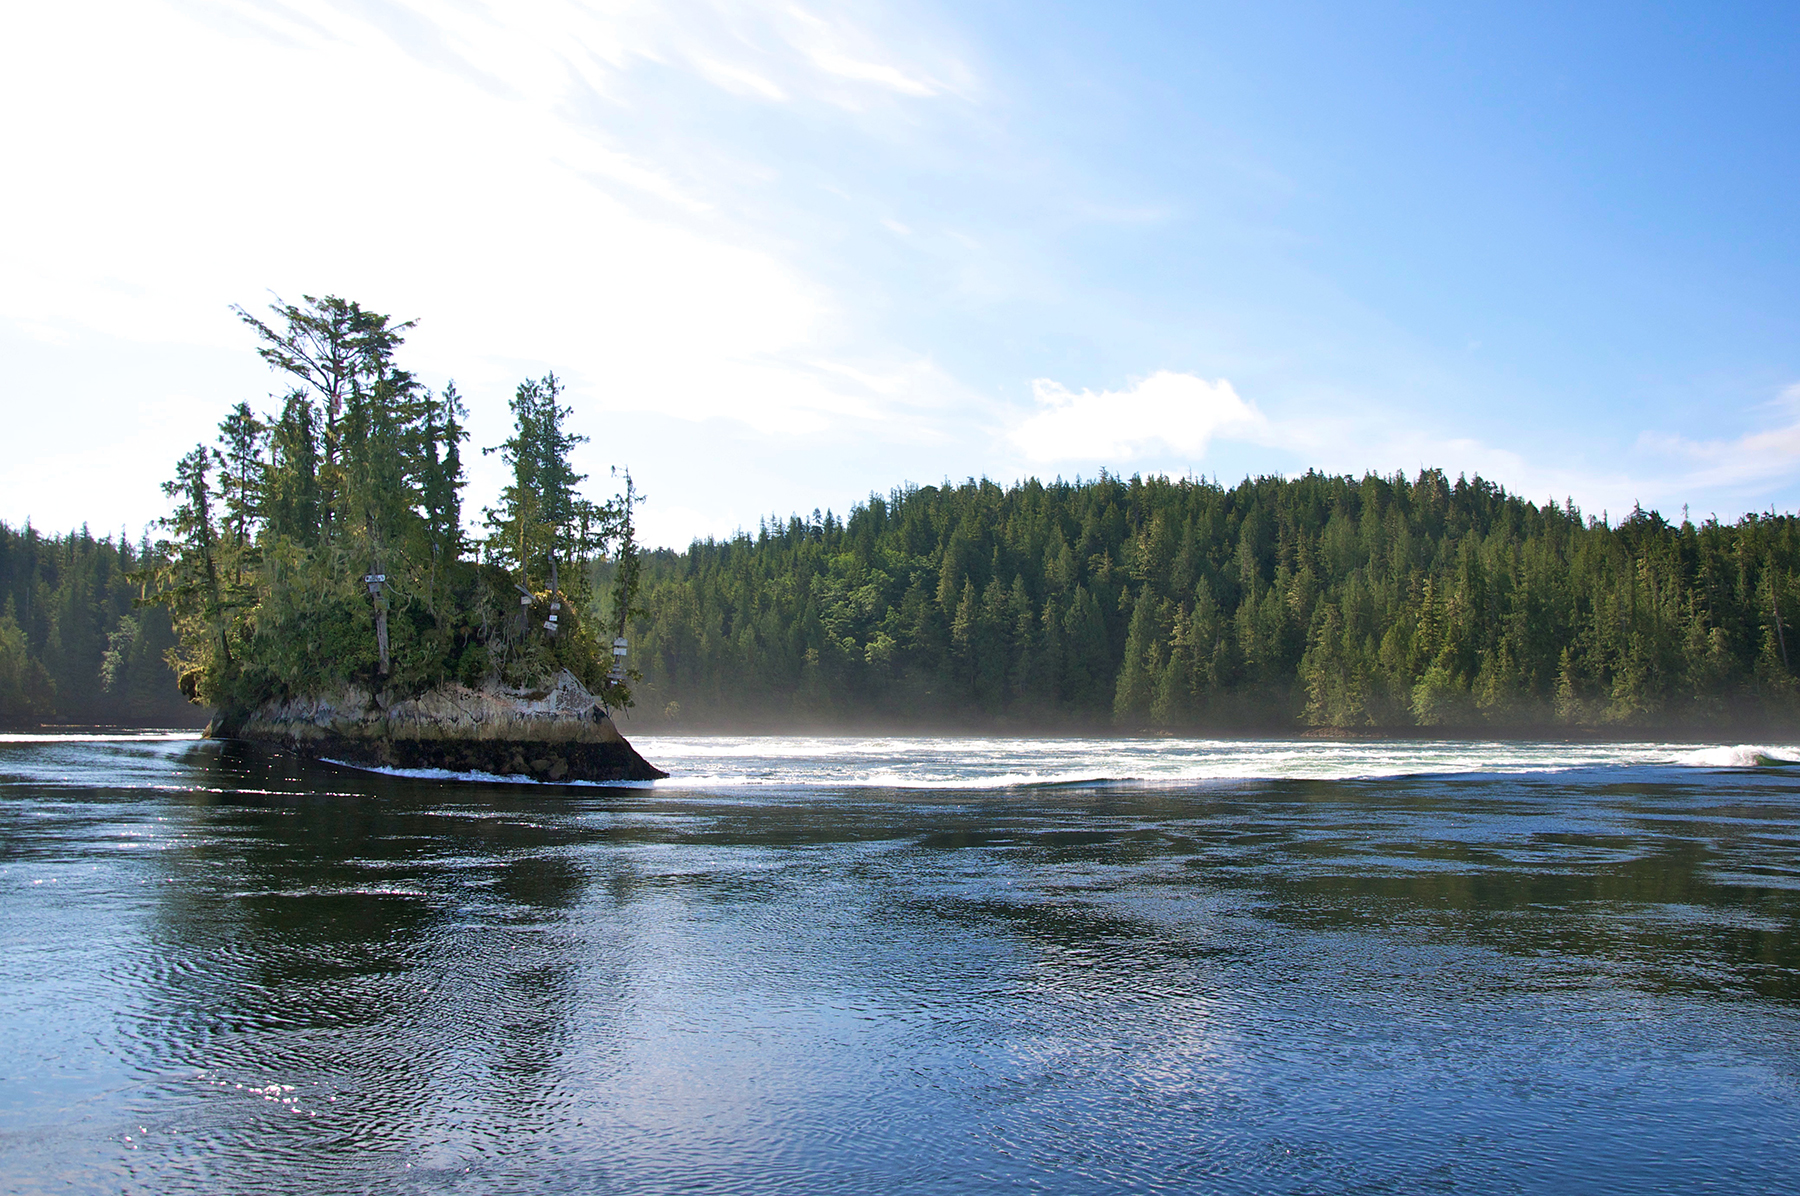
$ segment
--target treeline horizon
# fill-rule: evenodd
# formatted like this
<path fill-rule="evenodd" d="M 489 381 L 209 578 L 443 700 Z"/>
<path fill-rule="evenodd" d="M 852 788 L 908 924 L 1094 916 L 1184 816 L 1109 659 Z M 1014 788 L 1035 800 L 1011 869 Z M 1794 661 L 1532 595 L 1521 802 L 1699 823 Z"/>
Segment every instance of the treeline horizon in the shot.
<path fill-rule="evenodd" d="M 1637 508 L 1617 523 L 1586 517 L 1570 502 L 1534 504 L 1491 482 L 1424 470 L 1417 475 L 1251 477 L 1234 486 L 1163 476 L 904 487 L 857 504 L 846 517 L 826 512 L 642 557 L 643 615 L 633 621 L 632 658 L 643 674 L 632 722 L 642 730 L 767 730 L 829 727 L 1195 733 L 1300 730 L 1613 734 L 1637 730 L 1774 730 L 1800 726 L 1791 619 L 1800 609 L 1800 519 L 1778 514 L 1677 524 Z"/>
<path fill-rule="evenodd" d="M 1193 733 L 1323 730 L 1429 733 L 1768 730 L 1800 727 L 1792 618 L 1800 608 L 1800 520 L 1781 513 L 1675 524 L 1637 508 L 1617 524 L 1584 516 L 1571 504 L 1533 504 L 1492 483 L 1425 470 L 1416 475 L 1258 477 L 1233 485 L 1164 477 L 902 487 L 839 516 L 828 512 L 642 555 L 641 612 L 631 622 L 632 659 L 643 674 L 629 722 L 641 730 L 772 730 L 829 727 Z M 145 574 L 161 564 L 154 545 L 78 532 L 52 535 L 0 526 L 0 721 L 12 729 L 46 723 L 199 726 L 207 709 L 183 701 L 167 658 L 177 640 L 163 608 L 141 605 Z M 609 619 L 610 563 L 596 565 L 588 613 Z"/>

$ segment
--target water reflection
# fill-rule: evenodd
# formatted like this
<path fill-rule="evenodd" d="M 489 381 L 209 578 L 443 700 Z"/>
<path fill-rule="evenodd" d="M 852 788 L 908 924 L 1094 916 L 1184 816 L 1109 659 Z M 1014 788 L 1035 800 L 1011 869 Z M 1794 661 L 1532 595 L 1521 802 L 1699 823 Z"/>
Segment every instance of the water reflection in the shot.
<path fill-rule="evenodd" d="M 352 773 L 204 744 L 0 748 L 0 896 L 9 911 L 0 1042 L 16 1060 L 0 1087 L 0 1186 L 119 1190 L 647 1190 L 708 1186 L 747 1190 L 1213 1190 L 1643 1188 L 1705 1181 L 1755 1189 L 1800 1181 L 1786 1147 L 1800 1123 L 1794 1032 L 1800 1028 L 1800 783 L 1775 774 L 1600 770 L 1560 776 L 1100 785 L 1024 791 L 904 791 L 796 785 L 757 792 L 453 787 Z"/>

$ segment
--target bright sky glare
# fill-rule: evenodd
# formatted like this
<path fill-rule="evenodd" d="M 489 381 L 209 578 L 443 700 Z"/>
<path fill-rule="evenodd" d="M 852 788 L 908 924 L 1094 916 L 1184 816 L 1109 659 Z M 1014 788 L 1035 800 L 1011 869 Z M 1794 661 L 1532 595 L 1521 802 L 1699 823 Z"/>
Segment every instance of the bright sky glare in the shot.
<path fill-rule="evenodd" d="M 14 7 L 1 40 L 0 388 L 12 450 L 0 482 L 0 519 L 48 528 L 140 529 L 165 510 L 158 483 L 240 398 L 268 410 L 279 387 L 228 306 L 333 292 L 418 324 L 401 360 L 435 386 L 453 378 L 474 409 L 474 444 L 498 443 L 516 382 L 552 369 L 567 380 L 595 493 L 628 464 L 648 496 L 646 538 L 669 546 L 912 483 L 1147 472 L 1213 475 L 1446 468 L 1617 517 L 1634 503 L 1697 517 L 1800 505 L 1800 71 L 1800 10 L 1778 6 L 1502 5 L 1066 5 L 514 0 L 78 0 Z M 497 459 L 472 455 L 471 511 L 498 490 Z"/>

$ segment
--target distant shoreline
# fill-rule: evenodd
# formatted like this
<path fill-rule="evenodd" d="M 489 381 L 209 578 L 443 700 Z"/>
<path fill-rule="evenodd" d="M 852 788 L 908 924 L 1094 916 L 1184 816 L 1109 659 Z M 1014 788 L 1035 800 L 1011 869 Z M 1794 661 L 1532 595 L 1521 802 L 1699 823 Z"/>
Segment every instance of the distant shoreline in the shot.
<path fill-rule="evenodd" d="M 680 725 L 658 720 L 634 724 L 627 714 L 623 722 L 635 735 L 710 738 L 875 738 L 1054 739 L 1342 742 L 1513 742 L 1734 744 L 1762 740 L 1800 742 L 1800 727 L 1772 725 L 1700 728 L 1663 726 L 1584 728 L 1534 726 L 1453 728 L 1437 727 L 1363 728 L 1322 727 L 1138 728 L 1080 724 L 1026 727 L 1002 724 L 972 725 L 969 720 L 958 720 L 955 725 L 843 723 L 826 726 L 802 723 L 788 725 L 715 723 Z M 200 736 L 202 727 L 95 724 L 45 724 L 0 728 L 0 742 L 18 736 L 76 737 L 87 736 Z"/>
<path fill-rule="evenodd" d="M 1703 728 L 1659 726 L 1579 728 L 1537 726 L 1457 728 L 1412 727 L 1390 728 L 1333 728 L 1329 727 L 1135 728 L 1078 724 L 1026 726 L 969 723 L 908 725 L 843 723 L 826 726 L 802 723 L 788 725 L 713 723 L 682 725 L 660 721 L 633 724 L 627 716 L 621 727 L 636 736 L 738 737 L 1072 739 L 1339 742 L 1512 742 L 1737 744 L 1760 740 L 1800 743 L 1800 727 L 1770 725 Z"/>

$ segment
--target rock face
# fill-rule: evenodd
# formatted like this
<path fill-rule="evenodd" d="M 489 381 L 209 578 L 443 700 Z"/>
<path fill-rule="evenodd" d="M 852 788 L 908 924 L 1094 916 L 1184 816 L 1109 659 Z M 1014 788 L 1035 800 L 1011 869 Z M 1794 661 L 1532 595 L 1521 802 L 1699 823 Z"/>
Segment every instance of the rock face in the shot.
<path fill-rule="evenodd" d="M 595 697 L 566 669 L 549 689 L 532 691 L 473 689 L 452 682 L 413 697 L 389 701 L 387 695 L 350 687 L 333 694 L 266 703 L 241 719 L 217 721 L 207 734 L 281 747 L 302 756 L 364 766 L 472 771 L 551 782 L 654 780 L 669 775 L 646 762 L 621 735 Z"/>

